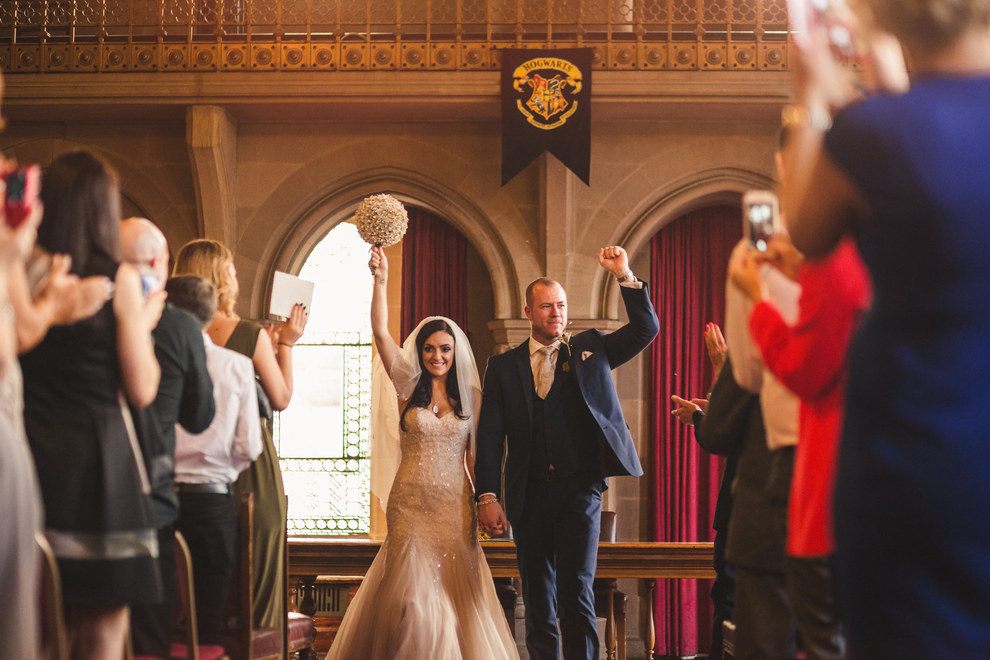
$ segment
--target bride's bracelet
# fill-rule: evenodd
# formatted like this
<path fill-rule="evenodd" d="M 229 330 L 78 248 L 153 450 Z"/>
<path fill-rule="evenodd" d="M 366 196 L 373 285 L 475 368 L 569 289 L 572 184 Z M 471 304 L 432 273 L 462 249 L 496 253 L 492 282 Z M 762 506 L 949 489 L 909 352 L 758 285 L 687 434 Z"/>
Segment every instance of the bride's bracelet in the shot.
<path fill-rule="evenodd" d="M 493 497 L 483 500 L 479 500 L 478 502 L 478 506 L 488 505 L 489 504 L 495 503 L 499 502 L 497 497 Z"/>

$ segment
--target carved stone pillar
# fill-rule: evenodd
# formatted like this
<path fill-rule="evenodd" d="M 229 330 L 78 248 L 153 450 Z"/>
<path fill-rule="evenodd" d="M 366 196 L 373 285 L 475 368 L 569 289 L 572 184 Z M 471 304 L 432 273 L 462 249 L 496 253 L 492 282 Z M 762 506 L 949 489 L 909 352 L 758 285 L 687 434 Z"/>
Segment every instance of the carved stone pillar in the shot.
<path fill-rule="evenodd" d="M 488 326 L 493 335 L 495 343 L 494 350 L 495 353 L 502 353 L 514 347 L 529 337 L 530 329 L 529 321 L 524 318 L 522 319 L 500 319 L 489 322 Z"/>
<path fill-rule="evenodd" d="M 595 275 L 600 267 L 597 260 L 597 248 L 578 247 L 579 220 L 575 206 L 575 182 L 580 180 L 557 159 L 548 153 L 544 153 L 539 157 L 540 179 L 539 216 L 540 230 L 539 261 L 546 276 L 556 280 L 563 286 L 568 296 L 568 306 L 572 316 L 590 317 L 598 313 L 592 288 Z"/>
<path fill-rule="evenodd" d="M 573 188 L 576 177 L 558 160 L 545 151 L 538 159 L 540 176 L 539 222 L 540 228 L 540 261 L 546 275 L 560 282 L 566 292 L 571 279 L 569 269 L 570 257 L 574 249 L 575 213 L 574 214 Z"/>
<path fill-rule="evenodd" d="M 224 108 L 216 106 L 201 105 L 188 107 L 186 117 L 186 140 L 195 186 L 200 235 L 220 241 L 232 249 L 236 249 L 236 201 L 237 125 Z"/>

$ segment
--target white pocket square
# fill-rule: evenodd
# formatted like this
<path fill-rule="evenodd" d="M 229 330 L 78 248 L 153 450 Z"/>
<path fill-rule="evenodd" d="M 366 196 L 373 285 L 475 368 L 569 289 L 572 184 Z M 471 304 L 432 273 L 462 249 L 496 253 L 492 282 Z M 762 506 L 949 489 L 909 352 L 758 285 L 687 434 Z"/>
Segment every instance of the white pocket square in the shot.
<path fill-rule="evenodd" d="M 581 362 L 586 361 L 589 357 L 593 355 L 593 352 L 589 351 L 582 351 L 581 356 Z"/>

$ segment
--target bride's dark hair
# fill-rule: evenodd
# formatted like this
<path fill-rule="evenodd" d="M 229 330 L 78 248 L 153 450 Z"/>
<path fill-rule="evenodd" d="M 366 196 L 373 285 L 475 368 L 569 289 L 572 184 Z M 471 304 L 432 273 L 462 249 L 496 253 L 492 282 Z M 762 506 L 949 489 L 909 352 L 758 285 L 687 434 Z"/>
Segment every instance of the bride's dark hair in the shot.
<path fill-rule="evenodd" d="M 454 338 L 454 332 L 448 323 L 442 319 L 435 319 L 423 325 L 416 337 L 416 352 L 421 371 L 420 377 L 410 398 L 400 417 L 400 427 L 403 431 L 407 430 L 404 423 L 406 412 L 413 406 L 427 408 L 432 398 L 431 385 L 432 377 L 425 367 L 422 355 L 426 340 L 433 334 L 437 332 L 443 332 Z M 456 359 L 453 359 L 447 378 L 447 394 L 449 398 L 454 400 L 454 414 L 460 419 L 468 418 L 462 412 L 461 401 L 458 384 Z"/>

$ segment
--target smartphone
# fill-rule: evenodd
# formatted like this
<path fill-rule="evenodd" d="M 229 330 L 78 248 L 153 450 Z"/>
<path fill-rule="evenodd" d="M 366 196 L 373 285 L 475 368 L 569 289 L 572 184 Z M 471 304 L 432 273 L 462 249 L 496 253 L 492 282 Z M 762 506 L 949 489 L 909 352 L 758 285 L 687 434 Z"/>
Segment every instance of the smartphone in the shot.
<path fill-rule="evenodd" d="M 14 229 L 26 220 L 36 206 L 40 187 L 40 169 L 38 165 L 28 165 L 8 172 L 0 176 L 5 184 L 3 205 L 6 224 Z"/>
<path fill-rule="evenodd" d="M 843 0 L 787 0 L 788 14 L 792 38 L 799 47 L 806 48 L 811 44 L 813 28 L 824 25 L 830 46 L 835 54 L 844 57 L 851 57 L 855 51 L 853 36 L 848 26 L 843 23 L 842 16 L 849 11 Z"/>
<path fill-rule="evenodd" d="M 162 284 L 158 277 L 152 274 L 141 274 L 142 293 L 145 300 L 146 300 L 152 295 L 162 290 Z"/>
<path fill-rule="evenodd" d="M 754 248 L 761 252 L 766 252 L 770 241 L 778 229 L 779 206 L 777 197 L 773 192 L 765 190 L 750 190 L 744 194 L 742 202 L 744 225 L 744 234 Z"/>

